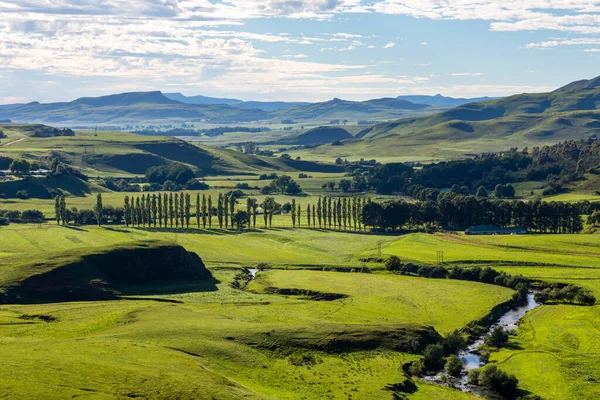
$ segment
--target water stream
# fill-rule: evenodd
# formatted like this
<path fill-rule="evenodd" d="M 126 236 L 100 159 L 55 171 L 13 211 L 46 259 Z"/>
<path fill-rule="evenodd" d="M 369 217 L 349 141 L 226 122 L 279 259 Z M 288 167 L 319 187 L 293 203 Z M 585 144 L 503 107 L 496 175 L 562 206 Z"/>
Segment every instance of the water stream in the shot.
<path fill-rule="evenodd" d="M 458 355 L 463 363 L 463 373 L 455 386 L 461 390 L 467 392 L 472 392 L 476 394 L 484 396 L 490 394 L 479 387 L 467 384 L 467 375 L 468 371 L 478 368 L 484 365 L 476 349 L 484 343 L 484 336 L 481 336 L 465 349 L 460 351 Z M 507 331 L 513 331 L 517 329 L 518 323 L 525 315 L 529 311 L 541 305 L 534 300 L 534 293 L 529 293 L 527 297 L 528 302 L 524 305 L 513 309 L 504 314 L 497 322 L 489 328 L 488 333 L 492 331 L 497 326 L 501 326 Z M 443 371 L 433 376 L 426 377 L 425 379 L 431 382 L 441 384 L 442 380 Z"/>

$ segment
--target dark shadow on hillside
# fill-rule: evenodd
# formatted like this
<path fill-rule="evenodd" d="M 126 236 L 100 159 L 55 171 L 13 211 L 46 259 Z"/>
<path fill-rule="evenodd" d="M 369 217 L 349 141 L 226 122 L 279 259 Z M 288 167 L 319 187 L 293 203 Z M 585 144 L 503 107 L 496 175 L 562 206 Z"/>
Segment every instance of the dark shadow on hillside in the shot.
<path fill-rule="evenodd" d="M 136 227 L 135 229 L 140 231 L 151 232 L 170 233 L 177 234 L 175 233 L 192 234 L 219 235 L 235 235 L 246 232 L 245 230 L 233 230 L 217 228 L 209 228 L 205 229 L 201 228 L 158 228 Z"/>
<path fill-rule="evenodd" d="M 84 229 L 83 228 L 71 225 L 61 225 L 65 228 L 77 231 L 88 232 L 88 230 Z"/>
<path fill-rule="evenodd" d="M 208 281 L 199 281 L 193 282 L 185 281 L 162 283 L 149 283 L 137 285 L 121 285 L 117 287 L 118 292 L 120 293 L 119 298 L 134 296 L 168 295 L 173 295 L 203 292 L 213 292 L 218 291 L 217 285 L 221 283 L 218 279 L 213 278 Z"/>

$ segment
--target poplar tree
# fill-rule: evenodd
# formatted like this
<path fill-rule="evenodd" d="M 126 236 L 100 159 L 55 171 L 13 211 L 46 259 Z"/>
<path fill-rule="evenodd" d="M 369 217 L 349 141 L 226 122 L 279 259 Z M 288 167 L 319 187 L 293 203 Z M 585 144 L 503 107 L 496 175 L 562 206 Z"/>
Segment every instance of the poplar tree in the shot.
<path fill-rule="evenodd" d="M 312 216 L 313 224 L 313 228 L 316 228 L 316 207 L 313 203 L 312 208 Z"/>
<path fill-rule="evenodd" d="M 232 194 L 230 197 L 230 204 L 229 202 L 230 211 L 229 216 L 230 214 L 230 224 L 232 229 L 234 228 L 233 217 L 234 216 L 236 200 L 234 196 Z"/>
<path fill-rule="evenodd" d="M 338 229 L 342 230 L 341 229 L 342 225 L 341 216 L 342 210 L 342 206 L 341 199 L 338 199 L 337 204 L 338 223 Z"/>
<path fill-rule="evenodd" d="M 138 197 L 136 197 L 136 204 L 135 208 L 136 222 L 138 228 L 140 227 L 141 219 L 141 215 L 140 198 Z"/>
<path fill-rule="evenodd" d="M 141 197 L 141 201 L 140 205 L 141 209 L 141 221 L 142 227 L 145 227 L 146 221 L 146 207 L 145 203 L 146 203 L 144 194 Z"/>
<path fill-rule="evenodd" d="M 155 229 L 157 225 L 158 213 L 157 198 L 156 194 L 153 194 L 152 197 L 152 204 L 153 225 Z"/>
<path fill-rule="evenodd" d="M 173 193 L 170 193 L 169 196 L 169 218 L 170 228 L 173 228 L 174 219 L 175 217 L 174 202 L 174 198 Z"/>
<path fill-rule="evenodd" d="M 229 200 L 229 195 L 227 194 L 224 195 L 223 204 L 222 208 L 223 206 L 224 219 L 225 229 L 229 228 L 228 227 L 228 220 Z"/>
<path fill-rule="evenodd" d="M 152 219 L 152 210 L 151 197 L 149 193 L 146 196 L 146 211 L 148 227 L 151 227 Z"/>
<path fill-rule="evenodd" d="M 307 225 L 310 229 L 311 223 L 311 208 L 310 203 L 307 207 L 306 212 L 307 210 Z"/>
<path fill-rule="evenodd" d="M 329 229 L 331 229 L 332 223 L 332 209 L 333 211 L 332 203 L 332 199 L 330 196 L 327 201 L 327 209 L 328 223 Z"/>
<path fill-rule="evenodd" d="M 191 216 L 191 196 L 188 192 L 185 196 L 185 214 L 186 224 L 186 228 L 189 229 L 190 222 Z"/>
<path fill-rule="evenodd" d="M 97 199 L 96 204 L 94 208 L 94 213 L 95 213 L 98 224 L 98 226 L 102 226 L 103 212 L 102 194 L 98 192 L 97 196 Z"/>
<path fill-rule="evenodd" d="M 167 193 L 166 192 L 163 196 L 163 213 L 164 223 L 164 227 L 167 228 L 169 219 L 169 210 L 168 205 L 169 201 L 169 197 Z"/>
<path fill-rule="evenodd" d="M 209 228 L 212 228 L 212 198 L 210 194 L 208 197 L 208 207 L 207 205 L 208 211 L 208 220 Z"/>
<path fill-rule="evenodd" d="M 63 195 L 61 195 L 60 204 L 60 210 L 62 223 L 63 227 L 66 223 L 68 223 L 67 209 L 65 196 Z"/>
<path fill-rule="evenodd" d="M 129 227 L 131 215 L 131 211 L 130 207 L 129 196 L 125 196 L 124 201 L 124 217 L 126 225 L 126 227 Z"/>
<path fill-rule="evenodd" d="M 258 203 L 256 199 L 253 199 L 252 210 L 253 208 L 253 227 L 256 228 L 256 221 L 257 215 Z"/>
<path fill-rule="evenodd" d="M 221 193 L 219 193 L 217 207 L 217 215 L 219 227 L 221 230 L 223 227 L 223 221 L 224 217 L 223 212 L 223 197 Z"/>
<path fill-rule="evenodd" d="M 299 205 L 298 203 L 297 214 L 298 227 L 301 227 L 301 213 L 302 211 L 300 203 Z"/>
<path fill-rule="evenodd" d="M 185 224 L 184 223 L 186 215 L 185 212 L 185 203 L 184 194 L 185 193 L 181 192 L 179 198 L 179 213 L 181 225 L 182 230 L 183 229 Z"/>
<path fill-rule="evenodd" d="M 336 229 L 337 229 L 337 222 L 339 217 L 338 212 L 337 202 L 334 198 L 332 207 L 333 215 L 333 228 Z"/>
<path fill-rule="evenodd" d="M 345 231 L 347 224 L 347 201 L 345 197 L 340 201 L 342 202 L 341 209 L 341 218 L 344 229 Z"/>
<path fill-rule="evenodd" d="M 358 205 L 357 207 L 358 201 L 356 197 L 353 197 L 352 202 L 352 212 L 354 229 L 355 231 L 357 230 L 358 210 Z"/>
<path fill-rule="evenodd" d="M 158 192 L 157 199 L 157 209 L 158 213 L 157 217 L 159 226 L 159 228 L 162 228 L 164 214 L 163 213 L 163 202 L 162 200 L 163 196 L 159 193 Z"/>
<path fill-rule="evenodd" d="M 296 222 L 296 203 L 295 199 L 292 199 L 291 206 L 291 217 L 293 225 L 294 229 L 295 228 Z"/>
<path fill-rule="evenodd" d="M 174 196 L 173 209 L 174 207 L 174 213 L 175 227 L 178 228 L 179 226 L 179 197 L 178 193 L 175 193 Z"/>
<path fill-rule="evenodd" d="M 61 196 L 59 195 L 58 194 L 55 198 L 55 218 L 58 226 L 59 225 L 60 225 L 62 215 L 60 205 L 61 207 Z"/>
<path fill-rule="evenodd" d="M 320 196 L 317 203 L 317 207 L 316 212 L 318 220 L 319 228 L 323 227 L 322 226 L 322 200 Z"/>

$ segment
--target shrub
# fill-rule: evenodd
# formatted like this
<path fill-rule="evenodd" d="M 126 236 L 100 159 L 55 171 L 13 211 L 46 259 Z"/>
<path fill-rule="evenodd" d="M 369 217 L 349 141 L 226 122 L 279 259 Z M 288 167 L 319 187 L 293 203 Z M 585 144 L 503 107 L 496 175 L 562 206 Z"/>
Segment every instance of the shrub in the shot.
<path fill-rule="evenodd" d="M 424 356 L 424 363 L 427 368 L 431 370 L 436 370 L 441 369 L 444 365 L 444 350 L 442 344 L 429 344 L 425 349 L 423 354 Z"/>
<path fill-rule="evenodd" d="M 442 343 L 444 350 L 445 354 L 453 354 L 457 352 L 461 349 L 466 346 L 466 341 L 460 332 L 457 330 L 445 336 Z"/>
<path fill-rule="evenodd" d="M 422 359 L 420 359 L 413 361 L 410 365 L 409 369 L 409 373 L 414 376 L 419 377 L 421 376 L 425 368 L 425 367 L 424 363 Z"/>
<path fill-rule="evenodd" d="M 449 356 L 447 360 L 445 365 L 445 369 L 447 374 L 453 376 L 460 376 L 463 367 L 462 362 L 460 358 L 453 354 L 453 355 Z"/>
<path fill-rule="evenodd" d="M 400 259 L 396 256 L 391 256 L 386 260 L 385 265 L 386 269 L 390 271 L 397 271 L 402 270 L 403 266 L 403 265 Z"/>
<path fill-rule="evenodd" d="M 195 179 L 190 179 L 184 185 L 185 189 L 190 190 L 207 190 L 209 189 L 209 185 L 204 182 L 201 182 Z"/>
<path fill-rule="evenodd" d="M 41 211 L 37 210 L 26 210 L 22 212 L 21 216 L 21 220 L 27 222 L 43 222 L 45 217 L 43 213 Z"/>
<path fill-rule="evenodd" d="M 497 326 L 485 337 L 484 342 L 486 345 L 495 347 L 499 348 L 506 344 L 509 338 L 508 332 L 504 330 L 501 326 Z"/>
<path fill-rule="evenodd" d="M 517 391 L 518 379 L 513 375 L 511 375 L 500 369 L 495 364 L 490 364 L 480 369 L 477 377 L 478 385 L 489 388 L 503 396 L 510 398 L 514 397 Z"/>
<path fill-rule="evenodd" d="M 187 166 L 180 163 L 175 163 L 164 166 L 158 166 L 149 168 L 146 173 L 146 179 L 150 182 L 154 182 L 162 184 L 169 180 L 182 185 L 194 178 L 194 172 Z"/>

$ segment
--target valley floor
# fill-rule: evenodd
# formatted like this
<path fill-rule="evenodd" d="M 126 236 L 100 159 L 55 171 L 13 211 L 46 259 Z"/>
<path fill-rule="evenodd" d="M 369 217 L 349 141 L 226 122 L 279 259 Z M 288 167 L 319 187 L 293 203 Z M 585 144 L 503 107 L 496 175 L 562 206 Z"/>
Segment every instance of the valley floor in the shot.
<path fill-rule="evenodd" d="M 444 335 L 486 315 L 494 306 L 509 299 L 513 291 L 498 286 L 462 281 L 428 279 L 388 274 L 378 263 L 361 261 L 378 257 L 379 247 L 383 256 L 396 255 L 406 262 L 435 264 L 436 251 L 443 251 L 445 265 L 478 265 L 550 281 L 573 282 L 600 294 L 600 235 L 539 235 L 471 237 L 458 234 L 409 234 L 396 236 L 297 229 L 269 229 L 240 233 L 222 230 L 160 230 L 117 227 L 71 227 L 14 224 L 0 229 L 0 285 L 5 286 L 27 276 L 26 263 L 41 261 L 71 251 L 141 240 L 168 240 L 199 254 L 218 280 L 217 290 L 190 292 L 184 288 L 148 288 L 135 300 L 0 306 L 0 384 L 12 398 L 118 397 L 167 398 L 379 399 L 393 396 L 385 387 L 406 380 L 399 367 L 417 356 L 384 348 L 333 352 L 326 345 L 348 331 L 358 338 L 378 337 L 381 331 L 431 326 Z M 521 388 L 545 399 L 593 398 L 600 396 L 596 382 L 600 381 L 600 352 L 598 348 L 600 306 L 545 305 L 528 314 L 507 348 L 492 355 L 492 360 L 519 379 Z M 448 388 L 417 382 L 417 390 L 407 396 L 412 399 L 468 399 L 470 395 Z M 231 283 L 241 267 L 267 263 L 272 270 L 260 272 L 244 291 L 231 288 Z M 335 301 L 319 301 L 273 293 L 273 288 L 306 290 L 343 295 Z M 332 267 L 360 268 L 365 264 L 373 270 L 372 274 L 323 271 Z"/>

